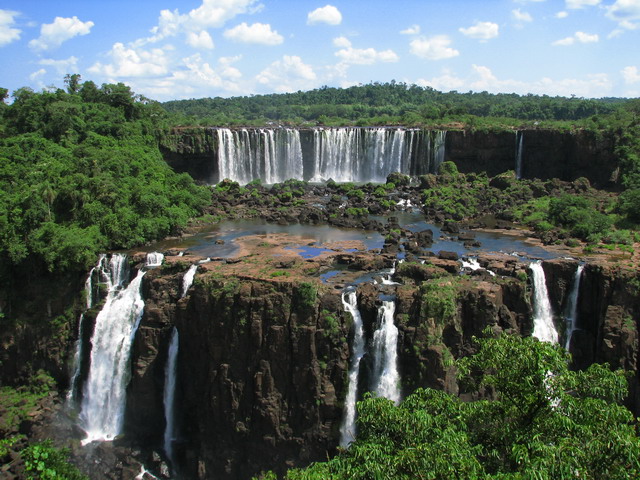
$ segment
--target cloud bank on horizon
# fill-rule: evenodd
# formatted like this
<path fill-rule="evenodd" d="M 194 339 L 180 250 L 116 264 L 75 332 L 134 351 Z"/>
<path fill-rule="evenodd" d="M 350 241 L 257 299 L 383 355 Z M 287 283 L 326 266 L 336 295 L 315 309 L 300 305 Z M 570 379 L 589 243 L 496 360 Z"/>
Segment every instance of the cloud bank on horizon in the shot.
<path fill-rule="evenodd" d="M 397 5 L 377 0 L 358 2 L 343 0 L 318 1 L 276 0 L 144 0 L 99 5 L 95 2 L 32 0 L 5 0 L 0 11 L 0 54 L 4 67 L 0 86 L 13 90 L 25 86 L 38 90 L 61 85 L 65 73 L 78 73 L 95 84 L 125 82 L 137 93 L 159 100 L 288 92 L 328 86 L 345 87 L 362 83 L 395 81 L 446 90 L 590 97 L 640 97 L 640 56 L 636 53 L 640 40 L 640 0 L 501 0 L 444 2 L 407 0 Z"/>

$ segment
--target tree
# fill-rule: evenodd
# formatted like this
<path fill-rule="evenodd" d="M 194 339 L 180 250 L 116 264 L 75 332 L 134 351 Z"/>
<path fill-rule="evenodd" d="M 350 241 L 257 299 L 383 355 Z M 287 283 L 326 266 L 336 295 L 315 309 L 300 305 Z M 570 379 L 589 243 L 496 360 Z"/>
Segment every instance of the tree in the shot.
<path fill-rule="evenodd" d="M 627 393 L 627 381 L 623 371 L 612 371 L 605 365 L 593 365 L 585 371 L 577 372 L 568 370 L 568 355 L 562 348 L 530 338 L 505 335 L 479 340 L 479 352 L 457 362 L 463 384 L 471 393 L 492 392 L 492 397 L 465 403 L 456 397 L 431 389 L 420 389 L 408 397 L 398 406 L 383 398 L 368 397 L 358 404 L 358 438 L 350 447 L 328 462 L 318 463 L 302 470 L 292 470 L 286 475 L 289 480 L 342 479 L 535 479 L 627 479 L 640 477 L 640 444 L 633 415 L 620 403 Z"/>

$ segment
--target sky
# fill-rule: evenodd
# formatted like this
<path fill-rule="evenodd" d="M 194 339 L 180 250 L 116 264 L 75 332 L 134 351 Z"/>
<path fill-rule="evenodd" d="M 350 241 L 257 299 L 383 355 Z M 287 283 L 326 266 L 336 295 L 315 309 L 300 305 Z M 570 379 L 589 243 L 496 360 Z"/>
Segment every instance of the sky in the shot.
<path fill-rule="evenodd" d="M 314 0 L 1 0 L 0 5 L 0 86 L 12 91 L 25 86 L 37 91 L 64 86 L 64 74 L 75 73 L 98 84 L 124 82 L 136 93 L 160 101 L 191 98 L 240 96 L 310 90 L 324 86 L 341 87 L 394 80 L 444 91 L 538 94 L 595 98 L 640 96 L 640 0 Z"/>

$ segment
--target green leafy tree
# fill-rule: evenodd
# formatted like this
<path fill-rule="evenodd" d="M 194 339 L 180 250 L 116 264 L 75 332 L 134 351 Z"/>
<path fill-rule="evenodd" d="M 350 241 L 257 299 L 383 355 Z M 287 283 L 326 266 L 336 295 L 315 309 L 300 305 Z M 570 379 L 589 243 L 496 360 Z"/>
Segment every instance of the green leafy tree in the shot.
<path fill-rule="evenodd" d="M 499 338 L 479 339 L 479 352 L 458 362 L 461 377 L 468 393 L 492 392 L 491 397 L 466 403 L 444 392 L 421 388 L 397 406 L 383 398 L 368 397 L 358 404 L 358 438 L 349 448 L 327 462 L 313 464 L 306 469 L 289 471 L 287 478 L 291 480 L 342 479 L 514 479 L 627 479 L 640 477 L 640 440 L 636 433 L 636 422 L 633 416 L 621 403 L 627 392 L 627 381 L 623 371 L 612 371 L 605 365 L 593 365 L 585 371 L 577 372 L 568 370 L 568 355 L 562 348 L 530 338 L 503 335 Z"/>

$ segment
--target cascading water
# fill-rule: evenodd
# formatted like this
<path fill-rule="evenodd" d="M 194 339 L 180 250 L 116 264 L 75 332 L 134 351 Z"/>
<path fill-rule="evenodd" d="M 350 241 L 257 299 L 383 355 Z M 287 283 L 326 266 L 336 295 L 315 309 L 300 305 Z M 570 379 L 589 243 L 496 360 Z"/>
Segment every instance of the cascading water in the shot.
<path fill-rule="evenodd" d="M 518 131 L 516 133 L 516 155 L 515 168 L 516 178 L 518 179 L 522 178 L 523 156 L 523 144 L 524 132 Z"/>
<path fill-rule="evenodd" d="M 70 387 L 66 399 L 69 405 L 73 405 L 76 401 L 76 396 L 78 389 L 81 370 L 81 362 L 84 350 L 83 342 L 84 332 L 84 312 L 79 316 L 78 327 L 78 337 L 75 344 L 73 361 L 72 362 L 72 374 L 70 382 Z M 90 271 L 85 282 L 85 293 L 86 297 L 85 312 L 93 306 L 93 276 L 97 269 L 100 270 L 107 255 L 101 254 L 97 264 Z"/>
<path fill-rule="evenodd" d="M 372 391 L 377 395 L 391 400 L 397 405 L 400 400 L 400 391 L 399 386 L 400 378 L 397 363 L 397 349 L 398 329 L 394 324 L 395 300 L 384 300 L 379 308 L 378 313 L 377 326 L 373 336 L 373 355 L 374 361 L 372 379 Z"/>
<path fill-rule="evenodd" d="M 189 288 L 190 288 L 193 283 L 195 275 L 197 271 L 199 264 L 194 264 L 190 266 L 190 267 L 183 277 L 182 285 L 181 298 L 185 297 Z"/>
<path fill-rule="evenodd" d="M 353 330 L 354 332 L 350 364 L 348 376 L 348 391 L 345 400 L 343 423 L 340 428 L 340 445 L 345 448 L 356 438 L 356 427 L 355 423 L 358 382 L 360 364 L 365 352 L 365 343 L 362 319 L 357 304 L 357 298 L 355 290 L 343 293 L 342 298 L 344 309 L 351 314 L 353 321 Z"/>
<path fill-rule="evenodd" d="M 299 131 L 291 128 L 269 129 L 247 129 L 233 130 L 226 128 L 217 128 L 219 180 L 228 179 L 245 184 L 255 179 L 259 179 L 268 184 L 282 182 L 290 178 L 303 179 L 303 165 L 302 150 Z"/>
<path fill-rule="evenodd" d="M 446 136 L 447 131 L 436 131 L 435 134 L 433 152 L 433 167 L 431 173 L 438 174 L 439 169 L 440 165 L 444 162 L 445 158 L 445 154 Z"/>
<path fill-rule="evenodd" d="M 580 285 L 584 264 L 579 264 L 574 275 L 571 291 L 568 297 L 565 310 L 566 328 L 566 334 L 565 349 L 569 351 L 571 340 L 574 332 L 576 328 L 578 303 Z"/>
<path fill-rule="evenodd" d="M 130 352 L 134 336 L 142 316 L 144 305 L 140 290 L 144 271 L 140 270 L 135 278 L 124 288 L 128 276 L 126 255 L 114 254 L 102 273 L 107 281 L 108 291 L 104 306 L 96 318 L 94 330 L 91 341 L 92 346 L 88 378 L 85 385 L 80 418 L 81 425 L 87 435 L 83 443 L 99 440 L 111 440 L 121 432 L 129 370 Z"/>
<path fill-rule="evenodd" d="M 177 366 L 179 343 L 179 336 L 177 328 L 173 327 L 168 352 L 167 362 L 165 368 L 165 380 L 163 396 L 164 404 L 165 427 L 164 438 L 164 452 L 174 468 L 175 468 L 173 452 L 173 444 L 176 435 L 175 408 L 175 397 L 177 373 Z"/>
<path fill-rule="evenodd" d="M 530 268 L 532 272 L 534 296 L 533 302 L 534 306 L 534 329 L 532 335 L 542 341 L 553 343 L 558 343 L 558 334 L 553 321 L 553 313 L 549 299 L 544 270 L 540 261 L 530 263 Z"/>
<path fill-rule="evenodd" d="M 146 259 L 146 267 L 156 267 L 161 266 L 164 259 L 164 255 L 162 253 L 156 252 L 151 252 L 147 254 Z"/>

